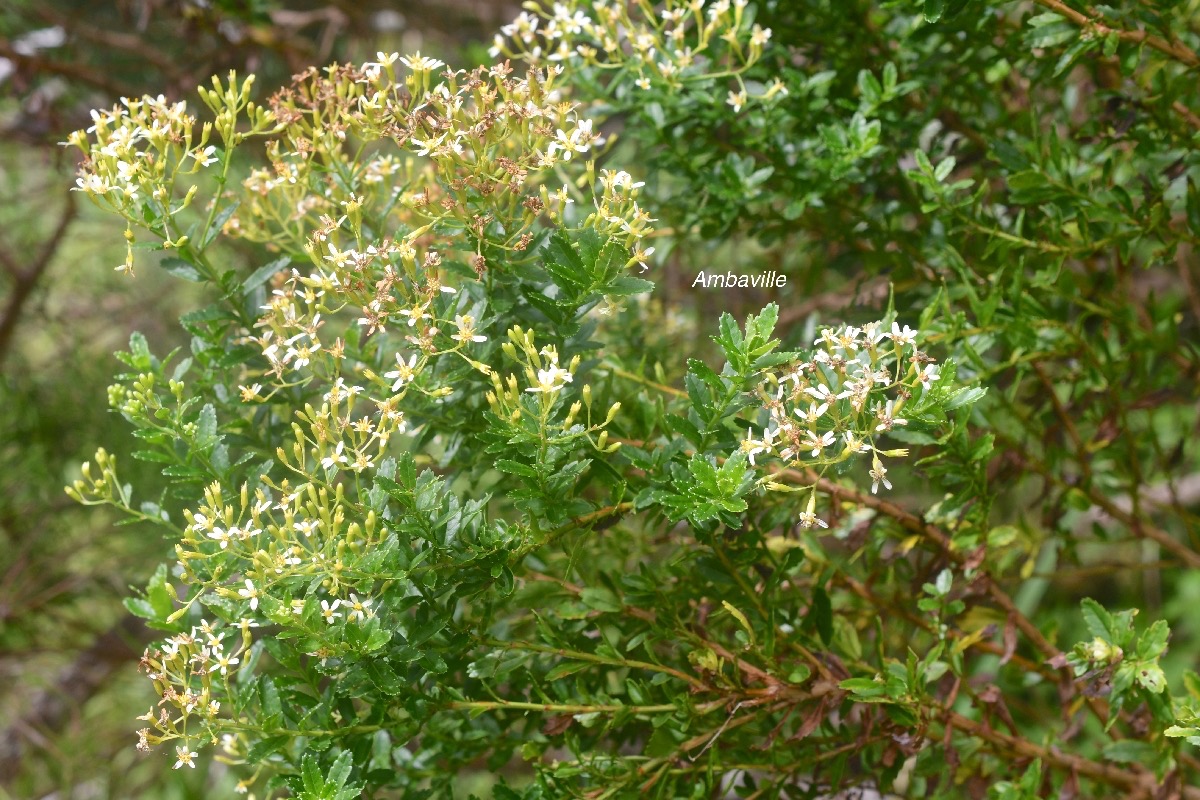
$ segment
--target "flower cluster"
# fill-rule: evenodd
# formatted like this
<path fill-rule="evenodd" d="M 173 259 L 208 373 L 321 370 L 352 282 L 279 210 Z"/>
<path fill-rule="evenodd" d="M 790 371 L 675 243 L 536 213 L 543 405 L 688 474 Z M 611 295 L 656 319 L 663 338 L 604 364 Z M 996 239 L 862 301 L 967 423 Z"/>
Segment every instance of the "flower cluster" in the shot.
<path fill-rule="evenodd" d="M 189 113 L 186 102 L 169 103 L 163 96 L 145 96 L 139 99 L 121 98 L 121 103 L 108 110 L 91 112 L 93 123 L 89 128 L 72 133 L 66 142 L 84 152 L 74 190 L 85 192 L 95 203 L 126 218 L 127 258 L 116 270 L 133 274 L 134 226 L 146 226 L 169 247 L 186 247 L 190 237 L 181 233 L 177 216 L 191 206 L 197 192 L 196 175 L 222 160 L 216 145 L 210 144 L 215 122 L 206 122 L 196 137 L 196 118 Z M 201 96 L 216 113 L 215 128 L 227 148 L 252 135 L 262 135 L 274 130 L 274 120 L 269 113 L 249 100 L 253 75 L 238 85 L 232 72 L 226 85 L 214 78 L 212 91 L 201 87 Z M 239 115 L 249 117 L 249 130 L 235 130 Z"/>
<path fill-rule="evenodd" d="M 760 458 L 778 459 L 784 468 L 815 469 L 819 474 L 858 455 L 870 455 L 871 493 L 892 487 L 882 457 L 906 457 L 907 449 L 882 450 L 876 445 L 879 436 L 909 424 L 903 413 L 904 405 L 920 392 L 928 391 L 940 375 L 935 360 L 916 347 L 918 331 L 895 323 L 874 322 L 858 327 L 825 328 L 814 344 L 817 348 L 808 360 L 792 362 L 781 370 L 768 373 L 760 390 L 766 420 L 759 435 L 752 429 L 740 448 L 754 466 Z M 815 514 L 816 488 L 799 520 L 804 527 L 828 525 Z M 778 490 L 791 489 L 772 481 L 767 488 Z"/>
<path fill-rule="evenodd" d="M 532 425 L 541 439 L 561 444 L 579 438 L 585 438 L 597 449 L 612 452 L 619 448 L 619 443 L 608 444 L 608 433 L 605 429 L 614 419 L 620 408 L 620 403 L 614 403 L 609 409 L 603 422 L 595 422 L 592 417 L 591 386 L 584 385 L 581 391 L 582 399 L 574 402 L 560 420 L 552 419 L 566 388 L 572 382 L 581 361 L 577 355 L 565 366 L 561 366 L 557 349 L 551 345 L 537 347 L 533 332 L 516 326 L 508 332 L 508 340 L 501 346 L 505 356 L 521 366 L 525 381 L 524 388 L 515 373 L 502 380 L 498 372 L 491 373 L 492 390 L 486 396 L 489 407 L 497 417 L 514 425 Z M 585 414 L 584 425 L 578 422 L 581 412 Z"/>
<path fill-rule="evenodd" d="M 148 751 L 152 745 L 174 740 L 183 742 L 176 749 L 175 770 L 184 767 L 194 768 L 197 754 L 191 747 L 203 739 L 214 740 L 223 726 L 219 716 L 221 700 L 227 693 L 225 686 L 235 673 L 250 645 L 249 629 L 257 624 L 248 618 L 235 625 L 203 619 L 187 632 L 174 635 L 145 650 L 138 666 L 152 682 L 160 701 L 139 719 L 150 724 L 138 730 L 138 750 Z"/>
<path fill-rule="evenodd" d="M 343 554 L 347 544 L 358 550 L 387 536 L 387 529 L 376 527 L 373 513 L 362 524 L 346 524 L 341 488 L 333 493 L 310 484 L 293 487 L 286 481 L 274 488 L 281 498 L 274 502 L 269 491 L 259 488 L 252 498 L 244 486 L 237 504 L 227 502 L 216 482 L 205 489 L 203 505 L 183 513 L 188 525 L 177 551 L 179 572 L 185 582 L 204 584 L 215 590 L 203 601 L 231 621 L 202 621 L 188 633 L 172 636 L 146 651 L 141 664 L 160 698 L 159 709 L 139 718 L 153 725 L 138 732 L 140 750 L 171 739 L 183 739 L 176 766 L 194 766 L 192 745 L 202 739 L 213 741 L 229 726 L 218 717 L 222 699 L 230 693 L 227 685 L 252 644 L 251 629 L 269 625 L 305 633 L 321 642 L 321 629 L 339 624 L 370 625 L 373 632 L 378 626 L 371 590 L 378 576 L 358 574 L 344 565 Z M 308 655 L 326 661 L 344 649 L 336 636 Z M 198 594 L 171 616 L 179 619 L 202 596 Z M 325 592 L 313 588 L 313 578 L 328 575 Z M 239 637 L 237 647 L 231 646 L 227 637 L 233 632 Z"/>
<path fill-rule="evenodd" d="M 773 32 L 755 23 L 747 12 L 748 0 L 670 0 L 652 8 L 649 4 L 569 1 L 534 5 L 497 33 L 489 54 L 521 59 L 534 64 L 567 63 L 575 67 L 596 67 L 616 76 L 628 76 L 638 92 L 659 88 L 676 92 L 687 83 L 721 77 L 734 78 L 738 87 L 728 92 L 727 102 L 737 112 L 752 98 L 765 102 L 788 92 L 780 80 L 758 91 L 750 91 L 740 76 L 759 59 Z"/>
<path fill-rule="evenodd" d="M 260 109 L 247 99 L 252 81 L 218 83 L 201 95 L 215 114 L 193 145 L 194 120 L 183 107 L 145 100 L 97 118 L 97 126 L 70 139 L 86 153 L 79 187 L 127 220 L 132 265 L 133 227 L 142 227 L 176 252 L 192 278 L 221 283 L 223 294 L 239 298 L 198 361 L 229 353 L 216 397 L 181 364 L 169 379 L 142 339 L 124 361 L 135 369 L 109 390 L 109 403 L 140 429 L 148 448 L 137 457 L 161 463 L 197 490 L 180 521 L 161 508 L 138 512 L 109 455 L 98 453 L 99 478 L 87 468 L 69 492 L 81 502 L 116 506 L 177 536 L 175 575 L 188 587 L 147 617 L 175 627 L 214 613 L 220 621 L 174 636 L 147 652 L 145 663 L 165 707 L 139 736 L 142 747 L 175 739 L 177 768 L 193 766 L 200 743 L 256 723 L 218 719 L 221 702 L 234 698 L 225 681 L 250 659 L 251 629 L 268 625 L 307 643 L 303 651 L 329 675 L 384 645 L 403 624 L 385 593 L 403 597 L 403 578 L 363 565 L 367 551 L 378 552 L 401 523 L 368 495 L 396 474 L 395 443 L 477 388 L 513 435 L 540 446 L 539 464 L 564 462 L 574 447 L 614 452 L 606 430 L 620 407 L 613 403 L 603 421 L 592 419 L 590 387 L 575 388 L 580 357 L 561 358 L 554 345 L 535 345 L 532 332 L 514 327 L 498 349 L 488 335 L 498 316 L 530 297 L 554 304 L 564 295 L 547 289 L 542 246 L 553 236 L 579 258 L 588 291 L 565 314 L 582 316 L 610 285 L 630 295 L 620 276 L 654 252 L 642 244 L 654 220 L 639 204 L 640 182 L 623 170 L 596 170 L 588 159 L 605 143 L 592 123 L 559 97 L 556 66 L 514 77 L 508 64 L 457 72 L 432 58 L 381 54 L 371 63 L 303 72 Z M 211 265 L 207 248 L 221 235 L 268 243 L 280 256 L 230 292 L 238 278 Z M 266 462 L 252 462 L 230 431 L 271 429 Z M 265 137 L 265 159 L 234 156 L 249 134 Z M 211 180 L 201 169 L 219 170 L 220 191 L 207 202 L 191 202 Z M 190 204 L 202 219 L 181 236 L 174 217 Z M 500 348 L 521 367 L 504 381 L 494 369 Z M 241 630 L 238 648 L 221 644 L 230 630 Z"/>

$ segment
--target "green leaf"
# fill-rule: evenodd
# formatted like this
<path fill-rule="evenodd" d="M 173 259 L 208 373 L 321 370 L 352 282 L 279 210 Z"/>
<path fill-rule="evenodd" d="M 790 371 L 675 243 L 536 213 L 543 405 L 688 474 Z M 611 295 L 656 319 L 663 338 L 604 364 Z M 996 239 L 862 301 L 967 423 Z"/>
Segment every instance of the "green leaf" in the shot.
<path fill-rule="evenodd" d="M 303 758 L 301 771 L 304 791 L 315 800 L 324 792 L 325 786 L 324 778 L 320 770 L 319 759 L 310 753 Z"/>
<path fill-rule="evenodd" d="M 244 293 L 248 293 L 265 283 L 274 275 L 288 266 L 292 260 L 290 256 L 282 256 L 256 269 L 242 281 L 241 288 Z"/>
<path fill-rule="evenodd" d="M 619 613 L 623 607 L 618 597 L 609 589 L 601 587 L 585 587 L 580 594 L 580 598 L 584 605 L 598 611 L 613 613 Z"/>
<path fill-rule="evenodd" d="M 1110 643 L 1114 637 L 1112 616 L 1095 601 L 1090 598 L 1086 598 L 1081 601 L 1081 611 L 1086 624 L 1092 635 Z"/>
<path fill-rule="evenodd" d="M 196 447 L 202 451 L 210 449 L 217 442 L 217 420 L 214 406 L 210 403 L 203 407 L 198 417 L 195 438 Z"/>
<path fill-rule="evenodd" d="M 622 276 L 614 279 L 604 289 L 604 293 L 615 297 L 628 296 L 651 292 L 655 287 L 655 282 L 631 276 Z"/>
<path fill-rule="evenodd" d="M 497 459 L 494 463 L 495 468 L 506 473 L 537 479 L 538 473 L 533 467 L 508 459 Z"/>
<path fill-rule="evenodd" d="M 699 359 L 693 358 L 687 359 L 687 365 L 690 372 L 698 377 L 719 393 L 725 390 L 725 386 L 721 378 L 709 366 Z"/>
<path fill-rule="evenodd" d="M 1170 633 L 1168 623 L 1161 619 L 1155 621 L 1142 636 L 1139 641 L 1137 652 L 1139 658 L 1147 660 L 1156 659 L 1165 651 Z"/>
<path fill-rule="evenodd" d="M 591 665 L 587 662 L 579 662 L 564 662 L 557 665 L 546 674 L 545 679 L 549 683 L 577 673 L 586 669 Z"/>
<path fill-rule="evenodd" d="M 146 597 L 155 615 L 155 619 L 160 622 L 164 621 L 174 612 L 174 604 L 167 589 L 168 574 L 166 564 L 160 564 L 151 578 L 146 589 Z"/>
<path fill-rule="evenodd" d="M 972 388 L 966 388 L 956 391 L 946 403 L 945 408 L 948 411 L 973 404 L 986 395 L 987 391 L 985 388 L 974 387 Z"/>
<path fill-rule="evenodd" d="M 813 592 L 812 601 L 810 607 L 809 614 L 815 626 L 822 641 L 827 647 L 830 643 L 833 635 L 832 608 L 829 596 L 824 588 L 816 587 Z"/>
<path fill-rule="evenodd" d="M 330 768 L 325 783 L 327 789 L 342 789 L 346 784 L 351 774 L 353 765 L 352 758 L 350 751 L 344 750 L 338 756 Z"/>
<path fill-rule="evenodd" d="M 186 261 L 177 257 L 165 257 L 159 262 L 159 266 L 168 272 L 175 276 L 191 282 L 202 282 L 204 279 L 194 266 Z"/>
<path fill-rule="evenodd" d="M 200 245 L 201 250 L 205 248 L 221 233 L 222 229 L 236 211 L 240 204 L 240 201 L 235 200 L 216 214 L 214 218 L 212 226 L 205 232 L 204 238 Z"/>
<path fill-rule="evenodd" d="M 863 698 L 870 698 L 881 697 L 885 695 L 886 689 L 885 685 L 871 678 L 850 678 L 840 682 L 839 687 L 845 690 L 853 693 L 856 697 Z"/>

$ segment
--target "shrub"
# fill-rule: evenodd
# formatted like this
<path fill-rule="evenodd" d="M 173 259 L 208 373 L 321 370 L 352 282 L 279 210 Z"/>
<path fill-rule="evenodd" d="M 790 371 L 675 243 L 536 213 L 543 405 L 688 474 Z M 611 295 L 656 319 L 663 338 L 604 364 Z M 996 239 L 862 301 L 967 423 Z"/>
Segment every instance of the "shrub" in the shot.
<path fill-rule="evenodd" d="M 966 3 L 720 3 L 570 4 L 530 9 L 498 36 L 492 56 L 529 61 L 456 71 L 422 55 L 306 71 L 260 106 L 235 74 L 199 91 L 213 118 L 199 127 L 185 105 L 147 96 L 102 113 L 70 142 L 86 153 L 77 187 L 126 220 L 127 273 L 145 250 L 180 278 L 207 284 L 213 303 L 183 317 L 191 352 L 158 355 L 136 334 L 109 397 L 165 480 L 134 495 L 103 450 L 68 492 L 83 502 L 110 504 L 175 538 L 175 556 L 127 606 L 166 635 L 141 661 L 161 700 L 141 718 L 140 747 L 161 746 L 181 769 L 210 752 L 247 768 L 243 787 L 307 798 L 445 794 L 469 771 L 503 772 L 495 797 L 805 797 L 857 784 L 909 796 L 1198 796 L 1189 746 L 1200 741 L 1200 677 L 1163 670 L 1170 630 L 1080 594 L 1126 603 L 1130 591 L 1073 577 L 1119 558 L 1137 560 L 1150 609 L 1198 563 L 1183 484 L 1194 463 L 1194 405 L 1180 387 L 1197 374 L 1189 251 L 1200 230 L 1188 3 L 1086 13 L 1046 0 L 1044 13 Z M 725 289 L 747 264 L 790 279 L 768 283 L 779 300 L 751 313 L 691 314 L 647 300 L 656 273 L 711 272 Z M 258 241 L 270 259 L 257 268 L 231 263 L 223 239 Z"/>

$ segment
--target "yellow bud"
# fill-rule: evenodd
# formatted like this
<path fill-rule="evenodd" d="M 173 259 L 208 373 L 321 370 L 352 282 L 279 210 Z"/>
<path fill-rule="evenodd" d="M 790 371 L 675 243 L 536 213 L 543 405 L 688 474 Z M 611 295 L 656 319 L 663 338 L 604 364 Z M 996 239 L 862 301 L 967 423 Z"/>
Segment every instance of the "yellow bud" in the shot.
<path fill-rule="evenodd" d="M 621 403 L 616 401 L 610 408 L 604 423 L 606 425 L 610 424 L 616 416 L 621 408 Z"/>

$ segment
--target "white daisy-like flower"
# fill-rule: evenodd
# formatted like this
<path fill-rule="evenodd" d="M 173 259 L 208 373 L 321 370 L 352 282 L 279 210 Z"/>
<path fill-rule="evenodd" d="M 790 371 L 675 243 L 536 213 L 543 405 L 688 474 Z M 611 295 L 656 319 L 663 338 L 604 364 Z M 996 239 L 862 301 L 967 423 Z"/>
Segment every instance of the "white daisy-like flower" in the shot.
<path fill-rule="evenodd" d="M 184 766 L 194 769 L 195 765 L 193 760 L 198 754 L 197 752 L 189 751 L 188 747 L 185 745 L 176 748 L 177 760 L 174 765 L 173 769 L 179 769 Z"/>
<path fill-rule="evenodd" d="M 250 601 L 250 608 L 257 611 L 259 600 L 259 592 L 250 578 L 245 579 L 245 580 L 245 588 L 239 589 L 238 593 L 242 598 Z"/>

